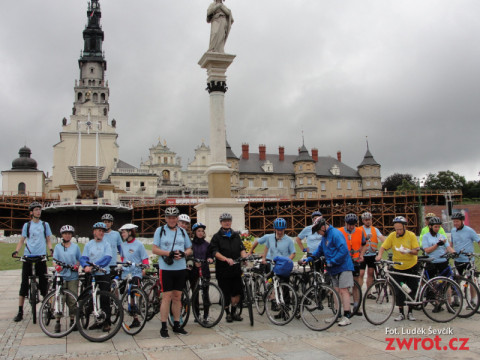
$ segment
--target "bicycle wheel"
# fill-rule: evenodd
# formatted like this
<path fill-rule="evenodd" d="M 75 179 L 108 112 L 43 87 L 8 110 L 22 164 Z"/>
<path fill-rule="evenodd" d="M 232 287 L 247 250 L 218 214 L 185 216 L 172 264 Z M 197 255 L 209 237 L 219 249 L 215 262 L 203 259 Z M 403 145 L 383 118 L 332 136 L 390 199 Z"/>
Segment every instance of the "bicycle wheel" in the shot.
<path fill-rule="evenodd" d="M 147 321 L 150 321 L 154 316 L 160 312 L 161 298 L 161 292 L 159 295 L 159 289 L 155 282 L 151 283 L 150 282 L 143 286 L 143 289 L 147 297 L 147 303 L 148 305 L 146 317 Z"/>
<path fill-rule="evenodd" d="M 258 275 L 254 277 L 254 288 L 253 297 L 255 305 L 256 308 L 259 315 L 263 315 L 265 311 L 265 303 L 264 298 L 266 290 L 266 287 L 265 282 L 263 277 L 259 275 Z"/>
<path fill-rule="evenodd" d="M 39 310 L 39 323 L 42 330 L 45 334 L 53 338 L 59 338 L 67 335 L 74 329 L 75 323 L 75 315 L 77 298 L 75 294 L 69 290 L 63 288 L 62 290 L 57 303 L 56 298 L 56 292 L 53 291 L 46 295 L 41 304 Z"/>
<path fill-rule="evenodd" d="M 254 303 L 252 291 L 252 279 L 251 279 L 244 281 L 245 300 L 245 304 L 248 310 L 249 315 L 250 325 L 252 326 L 254 325 L 253 304 Z"/>
<path fill-rule="evenodd" d="M 120 300 L 109 292 L 103 291 L 98 291 L 96 295 L 96 306 L 94 306 L 92 295 L 84 297 L 79 301 L 77 313 L 77 326 L 80 334 L 88 340 L 94 342 L 103 342 L 113 337 L 121 328 L 123 321 L 123 309 Z M 112 311 L 116 311 L 116 322 L 111 321 Z"/>
<path fill-rule="evenodd" d="M 351 308 L 350 309 L 352 316 L 357 314 L 357 313 L 361 306 L 362 300 L 362 291 L 361 287 L 358 282 L 354 280 L 354 286 L 351 288 L 349 288 L 350 298 L 350 304 Z"/>
<path fill-rule="evenodd" d="M 139 288 L 132 288 L 130 291 L 130 297 L 126 290 L 122 298 L 122 305 L 124 317 L 123 318 L 122 327 L 125 332 L 130 335 L 135 335 L 139 333 L 144 327 L 146 323 L 147 319 L 147 315 L 148 303 L 147 296 L 143 290 Z"/>
<path fill-rule="evenodd" d="M 181 299 L 181 310 L 179 322 L 180 326 L 180 328 L 184 328 L 188 321 L 190 313 L 190 299 L 188 295 L 187 289 L 183 289 Z M 174 325 L 174 319 L 172 310 L 171 305 L 172 307 L 172 302 L 170 305 L 170 313 L 168 317 L 168 321 L 171 327 L 175 326 Z"/>
<path fill-rule="evenodd" d="M 363 313 L 368 322 L 374 325 L 380 325 L 387 321 L 393 312 L 395 305 L 395 295 L 393 285 L 382 279 L 375 282 L 367 289 L 363 301 Z"/>
<path fill-rule="evenodd" d="M 458 316 L 463 306 L 463 297 L 462 290 L 456 282 L 445 277 L 435 277 L 425 284 L 421 291 L 420 298 L 422 302 L 422 311 L 432 320 L 438 322 L 449 322 Z M 455 297 L 457 297 L 459 306 L 455 307 L 453 306 Z"/>
<path fill-rule="evenodd" d="M 218 285 L 205 281 L 200 287 L 200 285 L 194 290 L 191 301 L 192 303 L 192 310 L 195 320 L 203 327 L 210 328 L 218 324 L 218 322 L 222 319 L 224 311 L 225 303 L 224 296 Z"/>
<path fill-rule="evenodd" d="M 322 331 L 331 327 L 337 320 L 340 315 L 341 304 L 340 295 L 331 287 L 323 284 L 317 287 L 310 287 L 305 293 L 299 304 L 301 319 L 306 326 L 312 330 L 317 331 Z"/>
<path fill-rule="evenodd" d="M 480 306 L 480 301 L 479 303 L 480 295 L 480 291 L 476 285 L 470 280 L 462 277 L 455 278 L 455 280 L 462 290 L 462 294 L 464 299 L 463 305 L 458 317 L 462 318 L 466 318 L 470 317 L 475 314 L 478 310 Z M 453 299 L 452 307 L 458 306 L 458 298 Z"/>
<path fill-rule="evenodd" d="M 278 297 L 275 294 L 275 286 L 270 286 L 265 295 L 265 307 L 267 316 L 272 323 L 276 325 L 284 325 L 289 323 L 294 317 L 298 301 L 297 295 L 292 286 L 286 283 L 280 283 L 277 290 Z"/>
<path fill-rule="evenodd" d="M 36 324 L 37 316 L 36 307 L 38 300 L 39 302 L 38 287 L 36 281 L 31 281 L 30 286 L 29 301 L 31 305 L 32 311 L 32 320 L 33 324 Z"/>

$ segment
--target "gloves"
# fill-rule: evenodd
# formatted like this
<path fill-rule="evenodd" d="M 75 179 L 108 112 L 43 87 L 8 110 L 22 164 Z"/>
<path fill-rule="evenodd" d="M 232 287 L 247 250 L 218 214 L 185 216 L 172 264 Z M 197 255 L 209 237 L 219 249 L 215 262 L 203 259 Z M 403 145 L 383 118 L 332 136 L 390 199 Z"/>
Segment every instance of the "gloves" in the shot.
<path fill-rule="evenodd" d="M 53 256 L 54 252 L 54 249 L 50 249 L 50 256 Z"/>
<path fill-rule="evenodd" d="M 55 269 L 59 274 L 63 269 L 60 265 L 56 265 L 55 268 Z"/>
<path fill-rule="evenodd" d="M 438 246 L 442 246 L 446 243 L 442 240 L 439 240 L 437 243 Z"/>
<path fill-rule="evenodd" d="M 185 257 L 185 252 L 181 251 L 179 251 L 181 258 Z"/>
<path fill-rule="evenodd" d="M 170 251 L 169 255 L 167 256 L 172 259 L 173 259 L 175 255 L 175 252 L 174 251 Z"/>
<path fill-rule="evenodd" d="M 78 272 L 79 266 L 77 263 L 75 266 L 74 264 L 73 271 Z"/>
<path fill-rule="evenodd" d="M 17 257 L 18 255 L 18 251 L 15 251 L 12 253 L 12 257 Z"/>
<path fill-rule="evenodd" d="M 307 252 L 307 248 L 303 248 L 302 252 L 303 250 L 303 252 Z"/>

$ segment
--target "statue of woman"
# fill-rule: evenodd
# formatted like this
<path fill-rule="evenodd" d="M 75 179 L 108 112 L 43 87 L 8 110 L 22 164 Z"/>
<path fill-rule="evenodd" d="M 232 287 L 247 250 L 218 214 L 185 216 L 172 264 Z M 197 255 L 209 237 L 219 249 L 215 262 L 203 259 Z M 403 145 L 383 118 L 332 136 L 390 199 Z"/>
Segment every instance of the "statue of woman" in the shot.
<path fill-rule="evenodd" d="M 211 23 L 211 28 L 210 43 L 209 47 L 208 52 L 224 53 L 224 47 L 230 31 L 232 23 L 234 22 L 231 11 L 223 3 L 224 0 L 216 0 L 207 8 L 207 23 Z"/>

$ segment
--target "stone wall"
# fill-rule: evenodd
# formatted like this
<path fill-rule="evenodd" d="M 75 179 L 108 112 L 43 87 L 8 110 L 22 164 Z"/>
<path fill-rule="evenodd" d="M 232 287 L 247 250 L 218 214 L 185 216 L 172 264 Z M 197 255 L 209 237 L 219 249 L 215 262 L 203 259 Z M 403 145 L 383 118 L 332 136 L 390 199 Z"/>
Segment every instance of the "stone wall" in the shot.
<path fill-rule="evenodd" d="M 480 233 L 480 204 L 476 204 L 468 205 L 456 204 L 458 205 L 454 205 L 454 209 L 464 209 L 468 210 L 469 218 L 469 222 L 470 220 L 469 226 L 473 228 L 477 233 Z M 437 205 L 433 206 L 425 206 L 425 214 L 431 212 L 435 213 L 437 216 L 441 216 L 442 210 L 444 210 L 447 208 L 443 205 Z"/>

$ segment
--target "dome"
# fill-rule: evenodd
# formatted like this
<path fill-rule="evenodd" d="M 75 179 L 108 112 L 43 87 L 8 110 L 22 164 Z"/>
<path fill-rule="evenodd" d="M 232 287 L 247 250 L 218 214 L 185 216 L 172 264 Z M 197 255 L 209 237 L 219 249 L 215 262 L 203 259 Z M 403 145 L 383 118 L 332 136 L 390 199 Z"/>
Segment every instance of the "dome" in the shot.
<path fill-rule="evenodd" d="M 34 159 L 30 158 L 32 152 L 31 151 L 28 147 L 24 146 L 19 151 L 19 158 L 13 160 L 12 165 L 12 170 L 37 170 L 37 163 Z"/>

